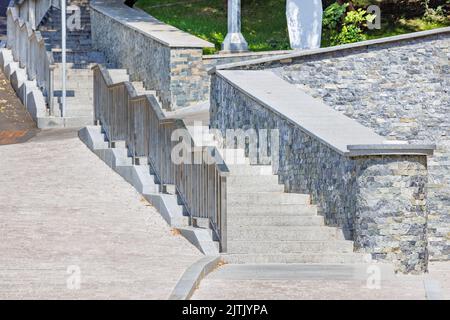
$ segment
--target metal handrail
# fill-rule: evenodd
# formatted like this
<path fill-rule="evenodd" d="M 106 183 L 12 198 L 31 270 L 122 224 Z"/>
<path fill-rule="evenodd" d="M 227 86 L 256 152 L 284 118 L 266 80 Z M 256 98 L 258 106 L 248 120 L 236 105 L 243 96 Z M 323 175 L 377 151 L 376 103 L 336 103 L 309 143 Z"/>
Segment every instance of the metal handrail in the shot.
<path fill-rule="evenodd" d="M 125 140 L 129 153 L 132 157 L 147 158 L 152 171 L 161 186 L 174 184 L 177 194 L 191 217 L 209 219 L 211 226 L 220 242 L 221 252 L 226 252 L 226 228 L 227 224 L 226 203 L 226 183 L 229 172 L 217 148 L 210 146 L 194 146 L 194 141 L 189 133 L 183 120 L 166 117 L 156 97 L 152 94 L 139 95 L 129 81 L 114 83 L 111 78 L 107 69 L 100 65 L 92 67 L 94 75 L 94 118 L 101 123 L 109 141 Z M 172 141 L 173 131 L 184 128 L 192 150 L 191 161 L 186 161 L 180 164 L 175 164 L 171 158 L 172 149 L 178 141 Z M 194 163 L 193 158 L 196 151 L 202 154 L 201 163 Z M 215 161 L 212 163 L 204 161 L 203 155 L 213 155 Z"/>

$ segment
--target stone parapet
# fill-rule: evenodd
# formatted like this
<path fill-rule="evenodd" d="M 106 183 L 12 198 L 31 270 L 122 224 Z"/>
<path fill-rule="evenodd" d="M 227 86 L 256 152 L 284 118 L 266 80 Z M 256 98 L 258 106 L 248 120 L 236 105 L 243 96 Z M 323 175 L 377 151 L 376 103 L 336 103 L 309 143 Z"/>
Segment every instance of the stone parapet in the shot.
<path fill-rule="evenodd" d="M 289 51 L 250 52 L 244 53 L 207 55 L 203 55 L 203 48 L 213 48 L 213 44 L 196 37 L 164 23 L 141 10 L 127 7 L 120 1 L 104 1 L 96 0 L 90 2 L 91 6 L 92 41 L 95 48 L 105 53 L 108 59 L 119 67 L 127 69 L 133 81 L 143 81 L 147 89 L 156 91 L 165 109 L 173 110 L 190 106 L 209 99 L 210 78 L 208 74 L 208 70 L 222 64 L 238 62 L 289 53 Z"/>
<path fill-rule="evenodd" d="M 92 41 L 95 48 L 104 52 L 108 59 L 121 68 L 127 69 L 133 81 L 143 81 L 147 89 L 156 91 L 164 107 L 168 109 L 176 109 L 188 106 L 193 103 L 208 99 L 208 90 L 204 83 L 207 77 L 207 73 L 202 63 L 203 48 L 214 45 L 159 21 L 142 11 L 128 7 L 119 1 L 91 1 L 91 7 Z"/>
<path fill-rule="evenodd" d="M 329 115 L 319 104 L 313 105 L 298 89 L 286 82 L 280 83 L 270 78 L 271 87 L 265 87 L 264 73 L 254 74 L 237 73 L 218 72 L 212 75 L 211 100 L 211 126 L 224 132 L 228 129 L 260 129 L 279 130 L 278 175 L 288 192 L 310 194 L 314 204 L 318 205 L 328 225 L 342 227 L 348 240 L 354 240 L 358 251 L 370 253 L 374 259 L 394 262 L 398 271 L 406 273 L 422 272 L 426 270 L 428 261 L 426 232 L 427 224 L 427 214 L 426 191 L 428 175 L 426 166 L 427 156 L 433 153 L 434 145 L 383 144 L 383 137 L 373 134 L 370 129 L 361 126 L 355 121 L 348 121 L 340 117 L 339 113 L 328 107 Z M 354 137 L 345 133 L 355 132 Z"/>
<path fill-rule="evenodd" d="M 230 70 L 263 70 L 270 71 L 301 89 L 311 96 L 323 101 L 326 105 L 363 125 L 388 140 L 405 140 L 418 144 L 436 144 L 436 150 L 433 156 L 427 158 L 427 167 L 429 175 L 428 191 L 428 205 L 429 209 L 428 234 L 430 260 L 450 260 L 450 116 L 450 97 L 448 90 L 450 83 L 450 27 L 443 28 L 333 47 L 299 51 L 280 56 L 260 58 L 255 60 L 223 64 L 215 69 Z"/>

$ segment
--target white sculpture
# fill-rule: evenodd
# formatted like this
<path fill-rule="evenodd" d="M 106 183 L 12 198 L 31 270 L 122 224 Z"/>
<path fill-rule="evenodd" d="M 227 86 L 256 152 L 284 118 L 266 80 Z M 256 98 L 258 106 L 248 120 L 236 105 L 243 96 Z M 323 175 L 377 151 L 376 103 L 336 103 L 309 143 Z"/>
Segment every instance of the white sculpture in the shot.
<path fill-rule="evenodd" d="M 241 32 L 241 0 L 228 0 L 228 33 L 222 44 L 222 50 L 225 52 L 241 52 L 248 51 L 248 45 L 244 37 Z"/>
<path fill-rule="evenodd" d="M 322 27 L 322 17 L 323 13 L 322 2 L 321 0 L 287 0 L 286 12 L 291 48 L 294 49 L 309 49 L 320 48 Z"/>

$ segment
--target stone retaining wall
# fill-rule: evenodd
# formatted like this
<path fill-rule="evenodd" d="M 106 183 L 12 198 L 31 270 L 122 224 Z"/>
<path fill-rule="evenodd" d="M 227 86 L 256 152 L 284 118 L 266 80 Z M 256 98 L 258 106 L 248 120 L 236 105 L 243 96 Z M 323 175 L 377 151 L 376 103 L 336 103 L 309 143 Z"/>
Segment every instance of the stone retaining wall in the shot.
<path fill-rule="evenodd" d="M 430 174 L 429 193 L 429 234 L 430 254 L 433 260 L 450 260 L 450 76 L 450 33 L 416 39 L 394 45 L 389 44 L 365 48 L 346 53 L 307 57 L 293 60 L 292 64 L 276 68 L 274 71 L 286 80 L 299 86 L 313 96 L 320 98 L 328 105 L 368 127 L 372 128 L 379 134 L 391 139 L 407 140 L 416 143 L 434 143 L 438 146 L 433 158 L 429 158 L 428 169 Z"/>
<path fill-rule="evenodd" d="M 251 70 L 270 69 L 285 80 L 298 86 L 312 96 L 323 100 L 325 104 L 368 127 L 388 139 L 408 140 L 413 143 L 432 143 L 438 145 L 433 157 L 429 157 L 427 165 L 429 171 L 428 202 L 429 210 L 428 236 L 430 256 L 432 260 L 450 260 L 450 72 L 450 27 L 426 32 L 370 41 L 332 48 L 326 48 L 287 55 L 281 58 L 266 59 L 236 66 L 230 65 L 225 69 L 247 69 Z"/>
<path fill-rule="evenodd" d="M 100 1 L 91 1 L 92 42 L 96 49 L 104 52 L 109 61 L 120 67 L 128 70 L 132 81 L 143 81 L 147 89 L 156 90 L 164 108 L 173 110 L 189 106 L 209 99 L 210 80 L 208 70 L 218 65 L 235 62 L 239 62 L 289 53 L 289 51 L 254 52 L 233 54 L 222 54 L 203 56 L 203 47 L 213 47 L 214 45 L 161 22 L 141 10 L 126 7 L 119 0 L 114 0 L 106 5 Z"/>
<path fill-rule="evenodd" d="M 224 135 L 227 129 L 278 129 L 280 138 L 279 169 L 278 174 L 282 183 L 286 185 L 286 191 L 311 194 L 314 203 L 319 205 L 328 225 L 343 227 L 347 239 L 354 239 L 357 250 L 370 253 L 375 259 L 393 261 L 400 272 L 420 272 L 426 270 L 427 262 L 427 248 L 426 233 L 427 217 L 425 188 L 427 181 L 426 156 L 391 155 L 387 156 L 365 156 L 349 157 L 338 152 L 290 122 L 282 116 L 273 112 L 216 74 L 212 78 L 211 103 L 211 126 L 221 130 Z"/>
<path fill-rule="evenodd" d="M 91 13 L 92 33 L 92 41 L 96 49 L 104 52 L 109 61 L 114 63 L 121 68 L 127 69 L 132 81 L 143 81 L 147 89 L 156 91 L 164 108 L 171 109 L 176 109 L 188 106 L 197 101 L 208 100 L 208 88 L 201 84 L 207 81 L 208 77 L 202 63 L 202 47 L 194 48 L 173 48 L 135 29 L 128 27 L 110 16 L 94 9 Z M 133 10 L 128 8 L 123 10 Z"/>

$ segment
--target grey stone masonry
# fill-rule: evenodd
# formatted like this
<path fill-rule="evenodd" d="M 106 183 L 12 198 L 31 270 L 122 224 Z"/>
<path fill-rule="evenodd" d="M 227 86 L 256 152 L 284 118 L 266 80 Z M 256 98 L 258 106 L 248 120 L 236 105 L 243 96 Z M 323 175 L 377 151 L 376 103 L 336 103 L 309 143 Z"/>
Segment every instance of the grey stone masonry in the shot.
<path fill-rule="evenodd" d="M 139 10 L 127 7 L 119 1 L 111 1 L 107 3 L 100 1 L 91 1 L 92 42 L 96 49 L 103 51 L 109 60 L 121 68 L 126 68 L 134 81 L 143 81 L 147 90 L 156 90 L 164 108 L 175 109 L 188 106 L 193 103 L 207 99 L 208 91 L 204 84 L 208 77 L 202 63 L 202 53 L 204 47 L 213 47 L 213 44 L 195 37 L 163 23 Z"/>
<path fill-rule="evenodd" d="M 434 30 L 341 46 L 293 53 L 281 56 L 222 66 L 221 69 L 269 69 L 314 97 L 322 99 L 325 104 L 368 127 L 387 139 L 398 139 L 407 140 L 413 143 L 434 143 L 437 147 L 434 156 L 428 158 L 427 166 L 429 174 L 428 197 L 429 216 L 428 221 L 428 237 L 430 260 L 450 260 L 450 93 L 450 27 Z"/>
<path fill-rule="evenodd" d="M 208 74 L 208 70 L 220 64 L 238 62 L 289 53 L 289 51 L 252 52 L 244 53 L 208 55 L 203 55 L 203 48 L 210 48 L 214 45 L 157 20 L 143 11 L 125 6 L 122 2 L 117 0 L 106 2 L 96 0 L 91 2 L 92 43 L 96 49 L 104 52 L 109 61 L 121 68 L 127 69 L 133 81 L 143 81 L 147 90 L 156 90 L 165 109 L 173 110 L 189 106 L 209 99 L 210 78 Z"/>
<path fill-rule="evenodd" d="M 404 139 L 416 143 L 436 143 L 437 149 L 434 156 L 428 160 L 428 168 L 430 176 L 429 193 L 429 204 L 430 212 L 428 228 L 431 258 L 435 260 L 448 260 L 450 256 L 450 95 L 450 32 L 441 35 L 408 41 L 393 47 L 389 45 L 379 46 L 339 56 L 311 57 L 296 61 L 288 66 L 278 68 L 275 72 L 290 82 L 298 85 L 311 95 L 322 99 L 328 105 L 368 127 L 373 128 L 377 133 L 390 139 Z"/>
<path fill-rule="evenodd" d="M 426 189 L 428 176 L 425 156 L 366 156 L 352 158 L 351 162 L 355 165 L 351 174 L 355 176 L 353 188 L 355 196 L 354 235 L 355 246 L 360 249 L 371 253 L 374 259 L 379 260 L 397 261 L 396 270 L 406 273 L 423 271 L 427 269 L 428 252 L 427 247 L 427 200 Z"/>
<path fill-rule="evenodd" d="M 314 120 L 315 115 L 320 121 L 325 115 L 313 113 L 321 111 L 319 106 L 308 105 L 304 108 L 299 106 L 303 103 L 310 103 L 294 93 L 296 89 L 286 82 L 286 89 L 274 81 L 267 81 L 274 84 L 271 88 L 261 85 L 265 73 L 255 74 L 247 77 L 248 83 L 253 83 L 259 78 L 260 95 L 257 90 L 245 91 L 253 85 L 245 85 L 245 79 L 238 83 L 230 81 L 232 74 L 223 72 L 212 74 L 211 97 L 211 127 L 220 129 L 224 134 L 227 129 L 278 129 L 280 140 L 278 159 L 279 163 L 278 174 L 287 192 L 310 194 L 314 204 L 318 205 L 328 225 L 342 227 L 347 239 L 354 240 L 357 251 L 371 253 L 376 260 L 385 260 L 394 262 L 398 271 L 406 273 L 418 273 L 426 270 L 428 257 L 427 250 L 426 228 L 427 224 L 426 191 L 427 182 L 426 153 L 419 150 L 402 154 L 401 148 L 406 145 L 399 145 L 398 150 L 388 154 L 383 154 L 382 148 L 395 150 L 396 146 L 386 145 L 366 150 L 367 156 L 362 152 L 356 152 L 357 146 L 344 152 L 339 139 L 334 140 L 333 136 L 346 135 L 345 130 L 338 125 L 343 124 L 358 133 L 354 140 L 348 135 L 347 141 L 360 143 L 364 139 L 370 142 L 380 143 L 379 138 L 368 133 L 357 123 L 346 122 L 337 115 L 335 123 L 330 122 L 324 126 Z M 275 104 L 279 96 L 274 91 L 281 91 L 292 99 L 296 99 L 301 111 L 309 108 L 312 118 L 296 120 L 295 114 L 286 109 L 272 107 L 269 102 Z M 331 117 L 336 112 L 329 109 Z"/>

